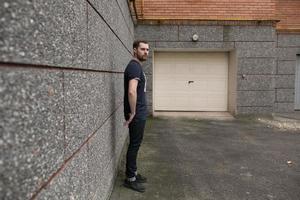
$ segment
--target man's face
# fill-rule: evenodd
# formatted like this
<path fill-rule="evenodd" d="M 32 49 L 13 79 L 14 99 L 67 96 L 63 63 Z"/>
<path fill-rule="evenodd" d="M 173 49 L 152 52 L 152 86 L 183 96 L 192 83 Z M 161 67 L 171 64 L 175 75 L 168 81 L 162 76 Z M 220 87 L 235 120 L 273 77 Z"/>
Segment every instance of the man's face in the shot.
<path fill-rule="evenodd" d="M 142 61 L 146 61 L 149 53 L 149 44 L 141 43 L 140 43 L 138 48 L 136 48 L 138 49 L 134 48 L 134 51 L 136 58 L 142 62 Z"/>

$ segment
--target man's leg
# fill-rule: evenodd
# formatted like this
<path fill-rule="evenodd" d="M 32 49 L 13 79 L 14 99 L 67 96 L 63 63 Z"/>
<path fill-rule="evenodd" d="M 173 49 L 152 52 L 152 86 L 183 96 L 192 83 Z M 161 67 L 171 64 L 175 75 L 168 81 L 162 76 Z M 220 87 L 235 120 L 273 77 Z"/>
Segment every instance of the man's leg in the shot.
<path fill-rule="evenodd" d="M 129 144 L 127 153 L 126 170 L 126 174 L 127 178 L 125 179 L 124 186 L 139 192 L 144 192 L 145 188 L 142 183 L 137 180 L 137 177 L 139 178 L 136 173 L 137 171 L 137 165 L 136 163 L 138 151 L 142 141 L 143 137 L 144 129 L 146 120 L 141 121 L 133 120 L 129 125 Z"/>
<path fill-rule="evenodd" d="M 139 149 L 140 146 L 143 139 L 144 130 L 145 126 L 146 120 L 133 120 L 129 125 L 129 143 L 126 160 L 127 160 L 126 165 L 126 174 L 127 178 L 134 178 L 136 174 L 135 174 L 137 171 L 137 166 L 136 162 Z"/>

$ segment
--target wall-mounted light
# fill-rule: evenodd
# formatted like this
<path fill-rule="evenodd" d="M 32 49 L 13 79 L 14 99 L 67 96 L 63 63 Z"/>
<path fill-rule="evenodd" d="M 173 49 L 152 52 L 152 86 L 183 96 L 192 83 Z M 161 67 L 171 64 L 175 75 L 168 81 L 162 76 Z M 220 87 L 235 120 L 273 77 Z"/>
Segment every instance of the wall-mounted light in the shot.
<path fill-rule="evenodd" d="M 198 42 L 199 36 L 196 34 L 194 34 L 192 37 L 192 41 L 196 42 L 197 40 Z"/>

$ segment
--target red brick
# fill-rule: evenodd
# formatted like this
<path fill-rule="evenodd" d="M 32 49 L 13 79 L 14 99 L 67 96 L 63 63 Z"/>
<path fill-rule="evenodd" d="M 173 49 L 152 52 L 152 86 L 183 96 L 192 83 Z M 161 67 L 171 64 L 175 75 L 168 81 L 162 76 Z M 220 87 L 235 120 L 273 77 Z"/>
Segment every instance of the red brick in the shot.
<path fill-rule="evenodd" d="M 171 20 L 175 18 L 178 19 L 191 19 L 206 20 L 204 19 L 223 20 L 237 19 L 244 20 L 275 20 L 279 19 L 281 20 L 277 25 L 277 30 L 293 29 L 300 29 L 300 0 L 184 0 L 144 0 L 143 7 L 142 6 L 142 0 L 136 0 L 136 4 L 138 11 L 139 18 L 146 19 L 160 19 Z"/>

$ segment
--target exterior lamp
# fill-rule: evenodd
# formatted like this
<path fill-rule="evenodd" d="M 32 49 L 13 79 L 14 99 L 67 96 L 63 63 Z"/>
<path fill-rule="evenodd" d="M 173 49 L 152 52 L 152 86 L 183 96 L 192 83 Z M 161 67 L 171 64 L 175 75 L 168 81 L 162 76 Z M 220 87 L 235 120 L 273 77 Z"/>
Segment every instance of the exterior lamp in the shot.
<path fill-rule="evenodd" d="M 194 42 L 198 41 L 199 37 L 197 34 L 194 34 L 192 37 L 192 41 Z"/>

